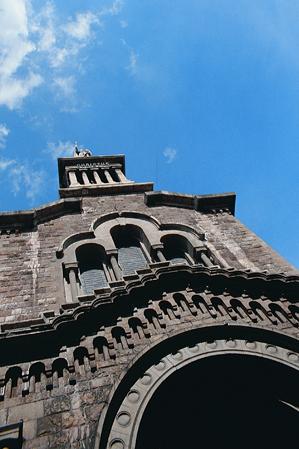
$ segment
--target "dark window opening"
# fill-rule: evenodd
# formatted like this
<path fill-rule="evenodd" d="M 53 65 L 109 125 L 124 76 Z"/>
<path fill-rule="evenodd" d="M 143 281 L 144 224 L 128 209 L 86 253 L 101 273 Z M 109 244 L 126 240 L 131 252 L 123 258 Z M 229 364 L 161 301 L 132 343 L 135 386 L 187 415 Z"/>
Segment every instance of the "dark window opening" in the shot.
<path fill-rule="evenodd" d="M 116 246 L 118 249 L 118 261 L 119 265 L 122 270 L 124 275 L 132 274 L 137 270 L 142 269 L 147 267 L 148 262 L 145 256 L 144 251 L 144 243 L 142 243 L 142 236 L 144 240 L 144 238 L 141 234 L 142 231 L 133 226 L 127 225 L 128 226 L 118 227 L 114 228 L 111 232 L 112 237 Z"/>
<path fill-rule="evenodd" d="M 99 246 L 92 244 L 88 244 L 78 248 L 77 252 L 77 256 L 79 271 L 79 275 L 82 289 L 85 294 L 93 294 L 94 290 L 103 288 L 108 285 L 104 269 L 104 257 L 103 252 Z"/>
<path fill-rule="evenodd" d="M 180 264 L 189 264 L 193 262 L 192 258 L 189 253 L 192 253 L 192 248 L 185 238 L 179 235 L 168 235 L 160 239 L 164 245 L 164 254 L 165 258 L 169 261 L 171 265 Z"/>

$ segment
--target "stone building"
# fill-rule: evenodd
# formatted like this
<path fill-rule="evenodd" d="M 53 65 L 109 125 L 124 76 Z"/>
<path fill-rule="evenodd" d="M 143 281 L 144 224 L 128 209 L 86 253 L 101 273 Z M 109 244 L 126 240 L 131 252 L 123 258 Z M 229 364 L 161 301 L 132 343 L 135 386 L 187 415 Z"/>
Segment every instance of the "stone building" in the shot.
<path fill-rule="evenodd" d="M 235 194 L 192 195 L 153 191 L 152 182 L 136 183 L 125 178 L 125 156 L 95 156 L 77 151 L 73 158 L 58 159 L 60 200 L 33 210 L 0 214 L 0 360 L 0 448 L 47 449 L 181 449 L 205 447 L 216 448 L 291 448 L 298 439 L 299 396 L 298 381 L 299 272 L 234 217 Z"/>

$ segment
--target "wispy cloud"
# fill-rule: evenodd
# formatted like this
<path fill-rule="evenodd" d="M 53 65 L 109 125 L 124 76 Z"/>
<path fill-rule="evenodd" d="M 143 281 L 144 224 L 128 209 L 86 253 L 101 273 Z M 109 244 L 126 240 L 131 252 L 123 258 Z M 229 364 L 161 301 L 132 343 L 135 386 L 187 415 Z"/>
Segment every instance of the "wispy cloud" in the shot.
<path fill-rule="evenodd" d="M 31 204 L 38 198 L 43 191 L 44 181 L 46 176 L 44 171 L 32 168 L 31 164 L 14 160 L 2 159 L 0 162 L 0 169 L 3 173 L 1 177 L 7 179 L 7 182 L 11 184 L 11 188 L 14 195 L 16 196 L 21 193 L 25 193 L 26 198 L 28 199 Z"/>
<path fill-rule="evenodd" d="M 6 139 L 10 131 L 8 127 L 4 124 L 1 124 L 0 122 L 0 148 L 4 148 L 6 144 Z"/>
<path fill-rule="evenodd" d="M 16 196 L 20 191 L 25 191 L 25 195 L 31 203 L 38 197 L 43 187 L 45 176 L 44 171 L 40 170 L 35 170 L 28 164 L 16 163 L 10 167 L 10 173 L 12 181 L 13 188 L 13 192 Z"/>
<path fill-rule="evenodd" d="M 123 0 L 116 0 L 110 5 L 112 6 L 104 7 L 99 13 L 100 16 L 111 15 L 118 15 L 120 12 L 123 6 L 124 2 Z"/>
<path fill-rule="evenodd" d="M 128 44 L 126 40 L 122 38 L 120 40 L 123 46 L 128 50 L 129 54 L 129 62 L 125 67 L 126 70 L 133 76 L 137 74 L 138 68 L 138 58 L 139 56 L 137 52 L 129 45 Z"/>
<path fill-rule="evenodd" d="M 73 97 L 75 93 L 75 77 L 73 76 L 68 76 L 66 77 L 58 77 L 54 78 L 53 83 L 55 88 L 56 87 L 59 91 L 59 93 L 66 97 Z"/>
<path fill-rule="evenodd" d="M 7 160 L 3 159 L 1 160 L 0 161 L 0 170 L 5 170 L 10 166 L 14 164 L 16 162 L 13 160 Z"/>
<path fill-rule="evenodd" d="M 163 156 L 165 157 L 166 161 L 166 163 L 170 163 L 169 164 L 173 162 L 177 155 L 177 150 L 175 148 L 171 147 L 166 147 L 163 151 Z"/>
<path fill-rule="evenodd" d="M 0 29 L 0 106 L 5 106 L 11 109 L 20 108 L 25 98 L 42 84 L 51 86 L 53 83 L 69 94 L 71 84 L 67 85 L 61 81 L 73 78 L 75 70 L 78 77 L 82 70 L 82 61 L 79 53 L 92 41 L 101 42 L 93 31 L 102 26 L 105 17 L 119 14 L 123 4 L 122 0 L 117 0 L 112 3 L 93 12 L 88 10 L 78 13 L 65 24 L 65 19 L 59 16 L 52 1 L 48 1 L 38 8 L 29 0 L 1 0 Z M 73 89 L 76 82 L 72 82 Z"/>
<path fill-rule="evenodd" d="M 56 143 L 50 142 L 49 142 L 45 151 L 47 153 L 55 160 L 59 157 L 68 157 L 72 156 L 74 148 L 74 143 L 70 141 L 66 141 L 64 142 L 60 141 Z"/>
<path fill-rule="evenodd" d="M 119 21 L 121 28 L 127 28 L 128 26 L 128 22 L 125 20 L 120 20 L 120 23 Z"/>
<path fill-rule="evenodd" d="M 129 63 L 126 67 L 126 68 L 129 72 L 132 75 L 136 75 L 137 71 L 138 54 L 132 49 L 130 51 L 129 59 Z"/>
<path fill-rule="evenodd" d="M 66 33 L 72 37 L 81 41 L 89 39 L 91 35 L 91 26 L 94 24 L 99 24 L 100 22 L 98 17 L 93 13 L 89 11 L 83 13 L 78 13 L 74 21 L 69 21 L 63 29 Z"/>
<path fill-rule="evenodd" d="M 20 75 L 17 73 L 21 66 L 27 61 L 30 54 L 36 50 L 35 44 L 31 39 L 29 35 L 28 16 L 28 12 L 26 8 L 26 0 L 2 0 L 1 4 L 0 25 L 0 105 L 4 105 L 11 109 L 19 107 L 23 99 L 36 87 L 42 83 L 42 77 L 34 71 L 32 67 L 27 67 L 27 73 Z"/>
<path fill-rule="evenodd" d="M 42 83 L 43 79 L 39 74 L 31 73 L 25 78 L 19 79 L 14 77 L 4 78 L 0 79 L 0 105 L 4 105 L 12 110 L 18 108 L 22 105 L 22 101 L 37 87 Z"/>

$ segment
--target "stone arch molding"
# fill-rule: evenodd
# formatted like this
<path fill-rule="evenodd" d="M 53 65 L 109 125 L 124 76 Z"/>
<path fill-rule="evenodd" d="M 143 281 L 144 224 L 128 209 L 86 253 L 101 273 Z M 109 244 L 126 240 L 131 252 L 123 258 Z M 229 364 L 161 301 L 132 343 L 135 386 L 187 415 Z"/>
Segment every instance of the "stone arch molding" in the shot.
<path fill-rule="evenodd" d="M 219 339 L 219 340 L 200 342 L 191 347 L 185 347 L 180 349 L 175 353 L 168 354 L 157 363 L 148 368 L 138 380 L 131 386 L 116 413 L 109 435 L 107 442 L 101 441 L 99 433 L 96 439 L 95 449 L 104 447 L 108 449 L 135 449 L 140 422 L 147 405 L 155 392 L 162 383 L 172 374 L 176 371 L 191 363 L 207 357 L 222 355 L 240 354 L 250 356 L 256 356 L 265 358 L 282 363 L 299 371 L 299 355 L 296 353 L 282 347 L 275 345 L 258 341 L 250 341 L 242 339 Z M 100 419 L 99 428 L 104 424 L 105 418 Z M 104 435 L 105 440 L 108 437 Z"/>
<path fill-rule="evenodd" d="M 161 238 L 174 233 L 183 237 L 187 240 L 194 249 L 200 248 L 204 247 L 205 233 L 190 226 L 179 223 L 168 223 L 162 224 L 155 217 L 142 213 L 129 211 L 109 213 L 94 220 L 88 231 L 72 234 L 65 238 L 57 249 L 56 254 L 59 259 L 63 257 L 69 262 L 73 262 L 76 248 L 85 243 L 95 243 L 105 248 L 106 252 L 117 251 L 111 235 L 111 229 L 117 225 L 133 225 L 143 230 L 151 246 L 154 247 L 161 245 Z"/>

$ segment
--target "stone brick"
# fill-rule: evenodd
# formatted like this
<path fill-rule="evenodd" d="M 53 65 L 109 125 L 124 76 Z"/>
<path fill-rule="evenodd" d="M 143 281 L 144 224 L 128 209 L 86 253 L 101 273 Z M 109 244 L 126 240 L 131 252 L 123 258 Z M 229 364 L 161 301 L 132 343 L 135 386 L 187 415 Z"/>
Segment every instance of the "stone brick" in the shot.
<path fill-rule="evenodd" d="M 8 413 L 8 418 L 7 422 L 10 423 L 14 423 L 19 421 L 22 419 L 25 421 L 29 421 L 42 417 L 44 414 L 44 406 L 43 402 L 39 401 L 37 402 L 33 402 L 29 404 L 16 405 L 16 406 L 9 408 Z"/>
<path fill-rule="evenodd" d="M 46 434 L 51 434 L 54 432 L 60 431 L 62 427 L 62 414 L 60 413 L 54 413 L 49 416 L 45 416 L 38 419 L 37 422 L 37 434 L 38 436 Z"/>
<path fill-rule="evenodd" d="M 71 407 L 71 404 L 70 397 L 66 396 L 59 396 L 52 399 L 49 399 L 44 402 L 44 405 L 45 415 L 51 415 L 65 411 L 69 411 Z"/>

